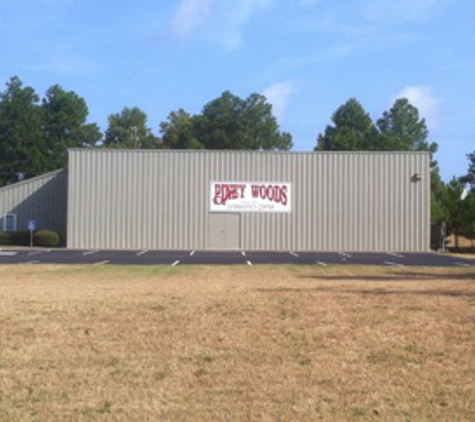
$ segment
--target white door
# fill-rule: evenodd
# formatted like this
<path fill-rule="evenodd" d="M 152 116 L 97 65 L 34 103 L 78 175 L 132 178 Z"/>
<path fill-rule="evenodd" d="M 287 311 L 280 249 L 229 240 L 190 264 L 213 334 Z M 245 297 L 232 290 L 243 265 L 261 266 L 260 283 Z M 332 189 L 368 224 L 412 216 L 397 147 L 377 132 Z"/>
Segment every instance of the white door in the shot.
<path fill-rule="evenodd" d="M 236 213 L 209 213 L 208 229 L 207 250 L 240 250 L 240 214 Z"/>

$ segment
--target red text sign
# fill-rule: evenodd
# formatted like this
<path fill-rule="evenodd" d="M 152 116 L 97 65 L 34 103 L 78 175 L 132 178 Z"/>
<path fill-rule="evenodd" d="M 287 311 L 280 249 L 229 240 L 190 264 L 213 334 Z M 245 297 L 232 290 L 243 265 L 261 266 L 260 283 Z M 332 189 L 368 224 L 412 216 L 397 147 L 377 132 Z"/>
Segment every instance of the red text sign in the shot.
<path fill-rule="evenodd" d="M 288 183 L 264 182 L 211 182 L 210 197 L 210 210 L 218 212 L 291 212 L 291 185 Z"/>

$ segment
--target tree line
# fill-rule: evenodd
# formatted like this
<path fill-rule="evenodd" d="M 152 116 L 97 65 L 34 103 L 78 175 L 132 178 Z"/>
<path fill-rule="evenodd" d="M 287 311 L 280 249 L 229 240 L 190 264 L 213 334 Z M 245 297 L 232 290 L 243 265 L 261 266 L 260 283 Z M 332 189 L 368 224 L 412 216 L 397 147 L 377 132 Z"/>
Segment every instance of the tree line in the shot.
<path fill-rule="evenodd" d="M 15 76 L 7 82 L 5 90 L 0 93 L 0 187 L 5 185 L 63 167 L 67 164 L 67 152 L 69 148 L 98 147 L 132 149 L 224 149 L 288 151 L 292 149 L 292 135 L 286 132 L 282 132 L 272 111 L 272 107 L 264 96 L 254 93 L 243 99 L 226 90 L 219 97 L 205 104 L 200 114 L 192 114 L 182 109 L 170 112 L 166 119 L 158 124 L 159 136 L 149 126 L 147 114 L 138 107 L 126 108 L 108 117 L 108 126 L 104 134 L 96 123 L 87 123 L 89 113 L 86 101 L 74 92 L 65 90 L 59 85 L 53 85 L 41 99 L 32 87 L 24 86 L 19 77 Z M 420 117 L 418 109 L 405 98 L 397 99 L 389 110 L 374 122 L 358 100 L 351 98 L 333 113 L 330 124 L 317 137 L 314 151 L 427 151 L 434 155 L 438 144 L 428 141 L 429 132 L 425 120 Z M 467 173 L 453 179 L 447 184 L 442 181 L 436 160 L 431 161 L 431 219 L 433 223 L 447 222 L 449 231 L 463 234 L 473 239 L 475 234 L 475 151 L 468 155 L 469 163 Z M 468 195 L 464 195 L 464 185 L 469 187 Z"/>
<path fill-rule="evenodd" d="M 138 107 L 127 108 L 109 116 L 107 129 L 103 134 L 97 124 L 87 122 L 89 112 L 85 100 L 72 91 L 66 91 L 59 85 L 52 86 L 41 99 L 32 87 L 24 86 L 19 77 L 12 77 L 6 85 L 6 89 L 0 93 L 0 186 L 12 183 L 63 167 L 67 164 L 67 150 L 71 148 L 93 147 L 155 149 L 221 149 L 288 150 L 292 148 L 292 139 L 289 133 L 281 132 L 271 107 L 263 95 L 251 94 L 248 98 L 242 99 L 227 91 L 218 98 L 206 104 L 200 114 L 193 116 L 182 109 L 170 113 L 167 120 L 159 124 L 160 136 L 155 135 L 149 126 L 147 114 Z"/>

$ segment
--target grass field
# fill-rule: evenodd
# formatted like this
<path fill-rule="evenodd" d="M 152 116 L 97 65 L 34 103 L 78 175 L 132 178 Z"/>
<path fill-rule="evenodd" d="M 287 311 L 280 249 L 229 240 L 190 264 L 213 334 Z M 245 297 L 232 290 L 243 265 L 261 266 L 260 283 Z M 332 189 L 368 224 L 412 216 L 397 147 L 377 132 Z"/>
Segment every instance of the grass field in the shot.
<path fill-rule="evenodd" d="M 475 420 L 475 272 L 471 269 L 421 269 L 374 267 L 313 267 L 307 266 L 209 267 L 1 266 L 0 285 L 0 421 L 108 420 L 299 421 L 330 420 L 389 420 L 412 421 Z"/>

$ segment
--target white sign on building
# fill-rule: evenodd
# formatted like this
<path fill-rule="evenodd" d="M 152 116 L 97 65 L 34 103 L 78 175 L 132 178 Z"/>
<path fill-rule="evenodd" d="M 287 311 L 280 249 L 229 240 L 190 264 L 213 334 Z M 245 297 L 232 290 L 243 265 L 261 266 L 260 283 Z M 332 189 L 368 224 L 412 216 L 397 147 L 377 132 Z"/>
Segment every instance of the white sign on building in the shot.
<path fill-rule="evenodd" d="M 263 182 L 227 182 L 211 182 L 210 187 L 210 211 L 215 212 L 252 212 L 287 213 L 291 212 L 291 183 Z"/>

